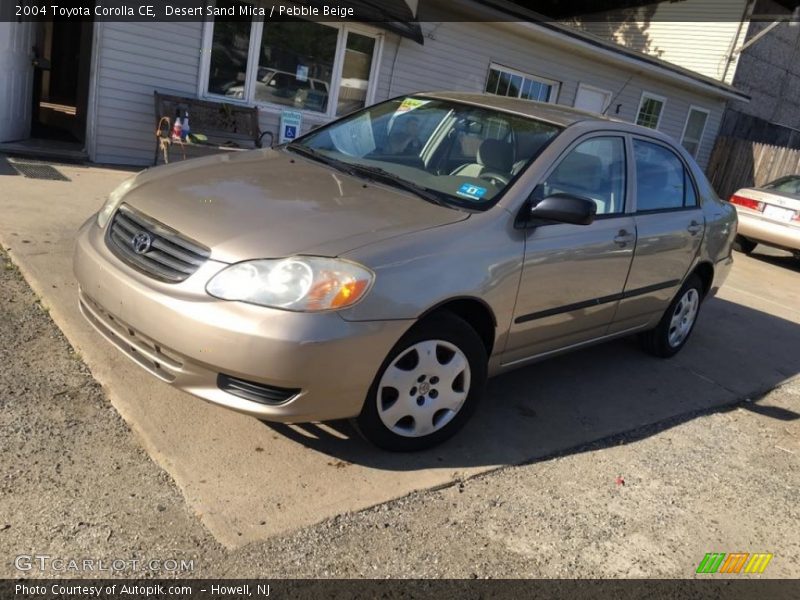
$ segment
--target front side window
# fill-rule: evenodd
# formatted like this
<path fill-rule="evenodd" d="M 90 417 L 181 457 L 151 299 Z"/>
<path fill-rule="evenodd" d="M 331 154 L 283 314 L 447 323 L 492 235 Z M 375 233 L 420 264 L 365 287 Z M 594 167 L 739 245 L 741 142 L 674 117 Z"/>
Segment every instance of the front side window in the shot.
<path fill-rule="evenodd" d="M 529 100 L 545 102 L 555 102 L 558 90 L 558 82 L 553 81 L 529 75 L 495 65 L 491 65 L 489 71 L 485 88 L 485 92 L 502 96 L 515 97 Z"/>
<path fill-rule="evenodd" d="M 377 104 L 315 130 L 289 145 L 286 149 L 308 156 L 351 174 L 415 192 L 430 200 L 480 210 L 488 209 L 511 182 L 561 130 L 559 126 L 497 110 L 419 96 L 408 96 Z"/>
<path fill-rule="evenodd" d="M 625 146 L 623 137 L 594 137 L 581 143 L 568 153 L 545 180 L 534 192 L 534 199 L 542 199 L 555 193 L 565 193 L 591 199 L 597 204 L 597 215 L 624 213 L 626 181 L 626 169 Z"/>
<path fill-rule="evenodd" d="M 699 108 L 691 107 L 688 114 L 681 141 L 683 146 L 692 156 L 696 158 L 700 147 L 709 112 Z"/>
<path fill-rule="evenodd" d="M 637 211 L 642 212 L 677 209 L 697 206 L 697 196 L 690 176 L 683 163 L 674 152 L 661 145 L 635 139 L 633 143 L 636 172 L 637 194 Z"/>
<path fill-rule="evenodd" d="M 644 92 L 642 96 L 637 114 L 636 124 L 654 129 L 658 129 L 665 102 L 665 98 Z"/>

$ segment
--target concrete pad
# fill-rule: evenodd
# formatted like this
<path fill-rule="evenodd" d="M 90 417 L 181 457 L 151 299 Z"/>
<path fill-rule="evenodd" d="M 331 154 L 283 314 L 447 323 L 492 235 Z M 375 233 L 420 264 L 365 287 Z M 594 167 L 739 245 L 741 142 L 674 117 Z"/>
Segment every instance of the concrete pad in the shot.
<path fill-rule="evenodd" d="M 79 314 L 71 261 L 74 231 L 99 207 L 107 193 L 130 173 L 96 168 L 58 166 L 71 182 L 34 180 L 0 174 L 0 239 L 63 331 L 107 391 L 111 402 L 140 437 L 146 450 L 177 482 L 188 502 L 215 537 L 229 547 L 268 538 L 345 512 L 358 510 L 421 489 L 437 487 L 496 467 L 524 462 L 635 427 L 693 415 L 698 410 L 726 404 L 776 385 L 800 373 L 800 314 L 797 310 L 800 274 L 779 259 L 751 259 L 738 255 L 733 275 L 720 297 L 707 303 L 691 343 L 677 358 L 665 362 L 642 354 L 633 340 L 624 340 L 547 361 L 492 380 L 486 401 L 466 429 L 452 441 L 429 452 L 407 455 L 384 454 L 361 441 L 345 423 L 295 426 L 270 425 L 211 405 L 173 389 L 142 371 L 98 335 Z"/>

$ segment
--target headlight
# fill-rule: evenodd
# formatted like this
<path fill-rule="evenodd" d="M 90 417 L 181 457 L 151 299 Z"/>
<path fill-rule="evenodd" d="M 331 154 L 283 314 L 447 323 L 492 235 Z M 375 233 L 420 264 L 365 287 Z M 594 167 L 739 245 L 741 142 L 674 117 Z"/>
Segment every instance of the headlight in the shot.
<path fill-rule="evenodd" d="M 282 259 L 248 261 L 229 266 L 213 277 L 205 287 L 209 294 L 220 299 L 242 301 L 264 306 L 296 311 L 320 311 L 343 308 L 353 304 L 365 295 L 374 280 L 373 272 L 362 266 L 348 261 L 330 258 L 298 256 Z"/>
<path fill-rule="evenodd" d="M 117 208 L 125 195 L 132 187 L 135 176 L 126 180 L 117 187 L 110 195 L 100 210 L 97 214 L 97 224 L 101 229 L 107 224 L 111 216 Z"/>

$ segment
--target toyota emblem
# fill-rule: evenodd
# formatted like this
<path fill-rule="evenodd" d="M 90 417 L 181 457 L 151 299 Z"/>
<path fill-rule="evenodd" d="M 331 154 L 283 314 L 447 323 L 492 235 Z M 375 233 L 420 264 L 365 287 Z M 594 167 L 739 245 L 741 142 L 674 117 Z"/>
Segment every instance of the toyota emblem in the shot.
<path fill-rule="evenodd" d="M 150 250 L 152 242 L 152 237 L 146 232 L 141 232 L 132 238 L 131 245 L 134 251 L 138 254 L 144 254 Z"/>

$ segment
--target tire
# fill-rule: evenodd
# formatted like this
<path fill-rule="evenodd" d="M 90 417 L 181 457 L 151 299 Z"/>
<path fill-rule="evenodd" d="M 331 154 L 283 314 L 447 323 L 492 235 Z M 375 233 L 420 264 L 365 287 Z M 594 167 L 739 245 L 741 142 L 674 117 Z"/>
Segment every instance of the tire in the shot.
<path fill-rule="evenodd" d="M 703 298 L 704 290 L 702 281 L 696 274 L 692 274 L 685 282 L 676 295 L 665 312 L 658 325 L 653 329 L 640 334 L 640 340 L 643 350 L 657 357 L 668 358 L 673 356 L 681 350 L 688 340 L 696 324 Z"/>
<path fill-rule="evenodd" d="M 420 323 L 407 332 L 392 349 L 380 368 L 368 392 L 361 413 L 355 421 L 356 429 L 371 443 L 385 450 L 403 452 L 423 450 L 439 444 L 454 435 L 469 419 L 484 393 L 487 379 L 487 353 L 481 338 L 467 322 L 449 313 L 442 313 Z"/>
<path fill-rule="evenodd" d="M 732 245 L 734 250 L 748 255 L 752 253 L 758 244 L 758 243 L 751 240 L 740 235 L 737 235 L 734 240 Z"/>

